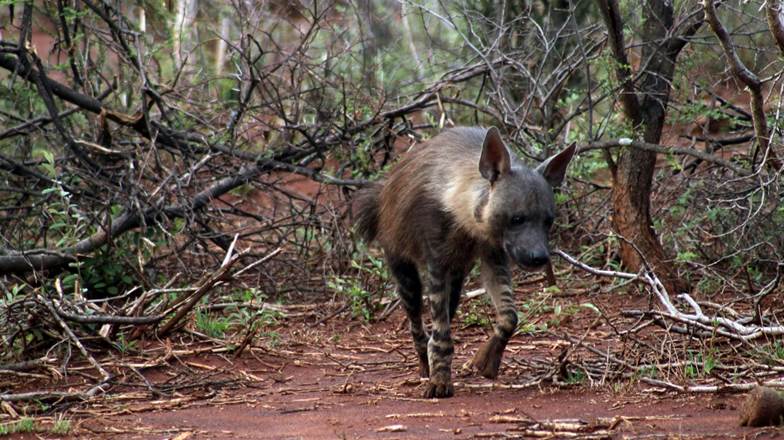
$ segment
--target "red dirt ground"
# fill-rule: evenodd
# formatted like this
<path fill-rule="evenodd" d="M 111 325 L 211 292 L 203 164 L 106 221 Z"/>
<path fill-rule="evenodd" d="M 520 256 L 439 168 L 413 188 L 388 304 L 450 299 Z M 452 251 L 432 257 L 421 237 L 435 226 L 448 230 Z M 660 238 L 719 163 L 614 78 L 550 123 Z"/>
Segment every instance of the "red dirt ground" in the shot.
<path fill-rule="evenodd" d="M 531 359 L 556 359 L 565 344 L 552 336 L 516 335 L 508 349 L 501 375 L 495 383 L 479 377 L 456 377 L 456 396 L 450 399 L 432 400 L 421 399 L 422 385 L 417 377 L 412 348 L 402 313 L 398 310 L 383 322 L 363 325 L 336 317 L 321 325 L 293 321 L 277 329 L 281 339 L 273 348 L 256 347 L 238 360 L 216 354 L 185 356 L 172 363 L 196 371 L 247 379 L 233 386 L 217 388 L 206 386 L 192 394 L 178 394 L 152 403 L 143 399 L 107 404 L 112 412 L 88 407 L 85 416 L 95 409 L 96 416 L 84 418 L 78 423 L 77 432 L 109 439 L 185 438 L 234 439 L 409 439 L 530 438 L 534 435 L 549 438 L 706 438 L 782 438 L 784 431 L 776 428 L 739 428 L 737 411 L 743 395 L 678 395 L 631 381 L 594 385 L 555 386 L 551 383 L 522 387 L 532 379 Z M 610 430 L 587 429 L 582 433 L 568 432 L 560 436 L 547 431 L 525 431 L 525 420 L 579 419 L 590 424 L 617 417 Z M 471 357 L 485 336 L 479 327 L 458 328 L 456 332 L 456 369 Z M 152 384 L 183 374 L 166 367 L 147 370 L 145 375 Z M 578 318 L 571 326 L 583 326 Z"/>

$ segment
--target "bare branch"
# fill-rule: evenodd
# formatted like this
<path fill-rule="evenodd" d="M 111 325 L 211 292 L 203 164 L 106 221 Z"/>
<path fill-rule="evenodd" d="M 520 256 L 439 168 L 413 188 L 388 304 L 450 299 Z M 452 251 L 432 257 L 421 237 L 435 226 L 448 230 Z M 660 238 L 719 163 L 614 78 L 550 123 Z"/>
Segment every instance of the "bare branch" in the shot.
<path fill-rule="evenodd" d="M 755 135 L 757 140 L 758 150 L 767 155 L 769 151 L 771 165 L 776 169 L 782 167 L 773 148 L 768 150 L 770 138 L 764 108 L 764 101 L 762 93 L 762 83 L 755 73 L 748 69 L 739 57 L 729 34 L 717 16 L 714 0 L 703 0 L 705 15 L 711 28 L 718 38 L 727 59 L 736 78 L 748 87 L 751 101 L 751 110 Z"/>

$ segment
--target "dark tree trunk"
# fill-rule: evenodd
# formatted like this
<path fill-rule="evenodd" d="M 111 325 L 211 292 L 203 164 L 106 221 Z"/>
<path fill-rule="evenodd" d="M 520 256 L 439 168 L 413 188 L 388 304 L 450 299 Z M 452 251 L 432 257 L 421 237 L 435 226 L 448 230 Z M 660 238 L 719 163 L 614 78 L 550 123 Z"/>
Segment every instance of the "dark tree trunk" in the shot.
<path fill-rule="evenodd" d="M 650 211 L 650 198 L 657 153 L 631 148 L 621 150 L 616 165 L 612 198 L 613 214 L 612 223 L 615 231 L 630 242 L 620 241 L 620 254 L 623 264 L 633 270 L 639 269 L 642 263 L 641 253 L 659 276 L 667 289 L 674 293 L 687 289 L 668 259 L 653 229 Z M 619 80 L 624 84 L 622 101 L 625 114 L 642 133 L 645 142 L 658 143 L 661 138 L 677 55 L 685 43 L 682 39 L 672 36 L 673 10 L 672 3 L 665 0 L 648 0 L 645 5 L 643 30 L 639 38 L 642 42 L 641 65 L 644 69 L 638 89 L 634 91 L 629 70 L 622 67 L 618 69 Z M 599 0 L 611 36 L 610 40 L 614 54 L 626 66 L 621 30 L 622 28 L 616 2 Z"/>

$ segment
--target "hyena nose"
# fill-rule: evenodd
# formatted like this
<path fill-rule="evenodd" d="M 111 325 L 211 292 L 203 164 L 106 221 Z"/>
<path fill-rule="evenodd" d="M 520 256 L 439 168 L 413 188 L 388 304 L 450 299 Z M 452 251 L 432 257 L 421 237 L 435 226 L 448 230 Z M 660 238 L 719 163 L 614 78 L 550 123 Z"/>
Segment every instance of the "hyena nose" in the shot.
<path fill-rule="evenodd" d="M 529 253 L 529 261 L 532 266 L 537 267 L 543 266 L 549 262 L 549 253 L 545 251 L 538 251 Z"/>

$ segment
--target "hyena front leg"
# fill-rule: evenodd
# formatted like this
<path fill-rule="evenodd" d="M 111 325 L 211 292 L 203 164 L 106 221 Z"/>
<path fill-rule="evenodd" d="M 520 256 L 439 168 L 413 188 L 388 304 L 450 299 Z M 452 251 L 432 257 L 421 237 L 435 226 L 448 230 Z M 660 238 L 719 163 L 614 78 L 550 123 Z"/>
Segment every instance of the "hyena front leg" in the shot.
<path fill-rule="evenodd" d="M 489 295 L 490 295 L 496 311 L 496 322 L 494 326 L 494 333 L 478 351 L 471 362 L 471 366 L 484 377 L 494 379 L 498 376 L 502 355 L 509 339 L 516 329 L 518 321 L 511 284 L 511 278 L 506 255 L 501 249 L 481 257 L 481 276 L 483 285 Z"/>
<path fill-rule="evenodd" d="M 422 286 L 416 265 L 409 261 L 394 257 L 389 257 L 388 260 L 391 271 L 397 281 L 399 295 L 409 321 L 411 334 L 418 357 L 419 361 L 419 373 L 421 377 L 429 377 L 428 350 L 428 338 L 423 326 L 422 319 Z"/>
<path fill-rule="evenodd" d="M 451 366 L 454 349 L 450 330 L 451 316 L 451 288 L 457 278 L 461 279 L 465 275 L 460 276 L 449 274 L 447 270 L 441 267 L 432 267 L 428 267 L 430 280 L 430 301 L 432 324 L 432 331 L 427 346 L 430 374 L 430 379 L 424 393 L 425 398 L 449 397 L 455 394 L 451 379 Z"/>

